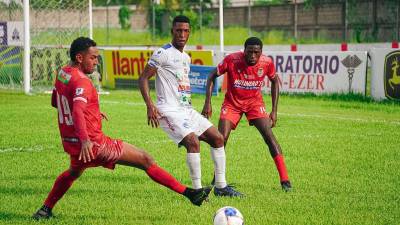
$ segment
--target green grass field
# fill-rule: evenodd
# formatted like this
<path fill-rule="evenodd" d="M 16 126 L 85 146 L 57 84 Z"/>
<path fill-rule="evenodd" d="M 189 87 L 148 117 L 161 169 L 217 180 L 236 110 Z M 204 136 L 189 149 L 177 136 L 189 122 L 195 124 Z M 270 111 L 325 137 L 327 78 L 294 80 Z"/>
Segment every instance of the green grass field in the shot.
<path fill-rule="evenodd" d="M 284 152 L 289 173 L 294 189 L 289 193 L 284 193 L 280 188 L 277 171 L 262 139 L 255 129 L 242 120 L 237 130 L 232 133 L 227 148 L 227 177 L 229 182 L 234 182 L 239 190 L 247 195 L 245 199 L 217 198 L 211 194 L 209 202 L 200 207 L 192 206 L 188 200 L 151 181 L 142 170 L 119 166 L 113 171 L 99 168 L 87 170 L 53 210 L 57 217 L 43 224 L 72 224 L 203 225 L 212 224 L 213 213 L 221 207 L 228 205 L 236 207 L 244 214 L 246 225 L 293 224 L 400 224 L 400 103 L 379 103 L 354 99 L 305 96 L 283 96 L 279 101 L 278 125 L 274 130 Z M 37 95 L 29 96 L 0 90 L 0 224 L 31 224 L 30 216 L 42 203 L 58 175 L 68 167 L 68 158 L 61 147 L 56 120 L 56 111 L 50 107 L 50 95 Z M 149 151 L 160 165 L 168 170 L 186 185 L 191 184 L 185 161 L 185 151 L 176 147 L 160 129 L 153 129 L 147 126 L 145 106 L 139 92 L 135 91 L 111 91 L 110 95 L 101 95 L 101 108 L 111 119 L 103 124 L 105 134 L 125 140 Z M 213 168 L 208 146 L 202 143 L 202 164 L 203 184 L 208 184 L 212 180 Z M 212 120 L 216 125 L 223 96 L 213 98 L 214 114 Z M 194 107 L 201 111 L 204 96 L 196 95 L 194 99 Z M 266 96 L 268 107 L 271 100 Z"/>

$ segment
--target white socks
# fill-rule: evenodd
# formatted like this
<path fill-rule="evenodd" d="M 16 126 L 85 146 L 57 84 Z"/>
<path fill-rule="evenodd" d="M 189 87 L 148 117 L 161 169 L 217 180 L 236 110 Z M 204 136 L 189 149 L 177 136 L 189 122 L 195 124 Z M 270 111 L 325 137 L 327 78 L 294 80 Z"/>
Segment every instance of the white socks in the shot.
<path fill-rule="evenodd" d="M 215 186 L 218 188 L 224 188 L 227 184 L 225 176 L 226 170 L 226 159 L 224 147 L 216 148 L 211 147 L 211 151 L 210 151 L 214 164 Z M 187 153 L 187 157 L 186 160 L 192 182 L 192 188 L 197 189 L 202 188 L 201 179 L 201 172 L 200 153 Z"/>
<path fill-rule="evenodd" d="M 226 187 L 227 184 L 225 176 L 226 170 L 226 159 L 224 147 L 216 148 L 211 147 L 211 156 L 214 162 L 214 168 L 215 182 L 215 186 L 218 188 L 222 188 Z"/>
<path fill-rule="evenodd" d="M 187 153 L 187 157 L 186 160 L 188 168 L 189 168 L 190 176 L 192 180 L 192 188 L 194 189 L 198 189 L 202 188 L 201 181 L 201 170 L 200 157 L 200 153 Z"/>

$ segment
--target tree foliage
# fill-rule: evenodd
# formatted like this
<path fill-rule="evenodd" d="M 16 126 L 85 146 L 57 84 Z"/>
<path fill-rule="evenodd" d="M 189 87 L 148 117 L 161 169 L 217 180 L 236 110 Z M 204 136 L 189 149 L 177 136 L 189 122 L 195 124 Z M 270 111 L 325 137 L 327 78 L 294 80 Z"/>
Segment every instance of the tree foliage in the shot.
<path fill-rule="evenodd" d="M 126 30 L 130 29 L 131 25 L 130 20 L 132 13 L 132 12 L 128 6 L 124 5 L 122 5 L 119 10 L 118 16 L 119 18 L 119 22 L 120 24 L 122 29 Z"/>
<path fill-rule="evenodd" d="M 206 9 L 213 7 L 213 2 L 210 0 L 204 0 L 201 5 L 199 0 L 183 0 L 177 1 L 171 0 L 167 0 L 158 5 L 154 5 L 155 13 L 155 30 L 157 34 L 165 35 L 169 33 L 169 28 L 165 27 L 166 25 L 170 26 L 174 17 L 178 15 L 186 15 L 190 20 L 192 33 L 199 29 L 201 25 L 206 26 L 210 25 L 214 18 L 214 14 Z M 148 10 L 150 28 L 152 29 L 152 7 L 149 7 Z M 200 6 L 202 13 L 200 22 Z M 164 20 L 167 19 L 168 23 Z"/>
<path fill-rule="evenodd" d="M 137 5 L 141 3 L 141 0 L 93 0 L 93 4 L 96 6 L 112 6 L 129 5 Z"/>
<path fill-rule="evenodd" d="M 22 5 L 19 1 L 13 0 L 12 0 L 8 2 L 8 4 L 5 2 L 0 2 L 0 10 L 6 10 L 8 15 L 8 19 L 10 20 L 12 19 L 12 15 L 18 11 L 22 10 Z"/>

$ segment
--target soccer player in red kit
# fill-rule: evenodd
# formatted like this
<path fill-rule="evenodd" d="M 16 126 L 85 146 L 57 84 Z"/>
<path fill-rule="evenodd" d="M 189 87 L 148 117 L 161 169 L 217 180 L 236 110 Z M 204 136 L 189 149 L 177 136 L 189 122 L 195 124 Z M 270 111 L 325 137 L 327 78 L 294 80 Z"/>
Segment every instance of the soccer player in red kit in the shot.
<path fill-rule="evenodd" d="M 218 129 L 224 135 L 226 145 L 231 131 L 235 129 L 243 114 L 245 114 L 250 125 L 254 125 L 259 131 L 267 145 L 276 165 L 279 175 L 282 188 L 286 191 L 290 191 L 291 187 L 281 149 L 273 133 L 271 128 L 275 126 L 277 119 L 277 109 L 279 93 L 278 76 L 275 75 L 275 67 L 271 59 L 262 54 L 262 49 L 263 45 L 261 40 L 255 37 L 252 37 L 247 39 L 244 45 L 244 52 L 236 52 L 228 55 L 224 59 L 208 77 L 206 89 L 206 98 L 202 113 L 205 117 L 209 118 L 212 114 L 211 99 L 213 86 L 216 78 L 225 73 L 227 77 L 227 90 L 223 104 L 222 104 Z M 266 111 L 261 90 L 264 83 L 264 77 L 268 77 L 271 82 L 272 110 L 269 115 Z"/>
<path fill-rule="evenodd" d="M 144 170 L 151 179 L 160 184 L 176 192 L 185 196 L 194 204 L 200 206 L 207 197 L 211 190 L 210 187 L 194 190 L 183 185 L 167 172 L 158 166 L 150 155 L 144 151 L 130 144 L 118 139 L 111 139 L 102 132 L 102 119 L 106 119 L 105 115 L 101 113 L 99 107 L 98 94 L 93 84 L 87 75 L 93 73 L 98 62 L 98 50 L 94 41 L 88 38 L 80 37 L 73 41 L 71 45 L 70 52 L 71 63 L 60 70 L 55 83 L 52 96 L 52 106 L 58 109 L 58 123 L 63 146 L 65 151 L 70 157 L 70 167 L 58 176 L 53 187 L 43 205 L 33 216 L 35 220 L 52 218 L 52 207 L 58 202 L 71 186 L 76 179 L 88 168 L 101 166 L 113 170 L 116 164 L 134 167 Z"/>

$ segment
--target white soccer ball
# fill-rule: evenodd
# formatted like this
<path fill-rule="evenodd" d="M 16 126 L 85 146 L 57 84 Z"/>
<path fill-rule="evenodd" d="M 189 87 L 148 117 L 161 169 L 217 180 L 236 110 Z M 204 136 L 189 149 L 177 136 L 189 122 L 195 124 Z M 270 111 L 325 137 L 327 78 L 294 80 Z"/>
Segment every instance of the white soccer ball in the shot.
<path fill-rule="evenodd" d="M 244 220 L 243 216 L 239 210 L 233 207 L 229 206 L 224 206 L 226 207 L 221 208 L 215 213 L 213 223 L 215 225 L 242 225 L 244 224 Z"/>

